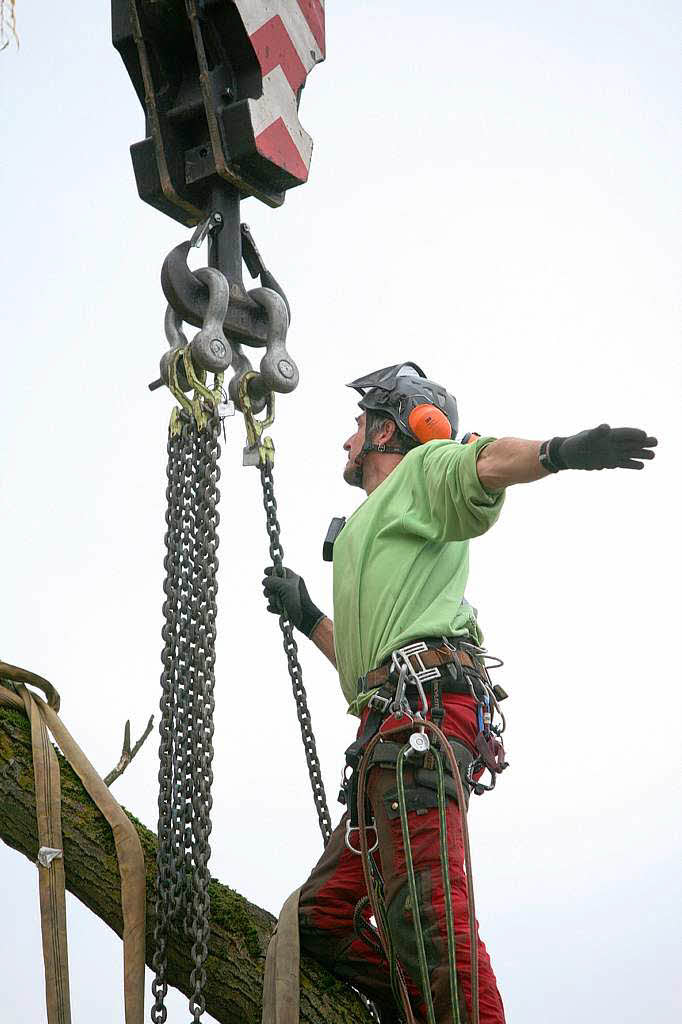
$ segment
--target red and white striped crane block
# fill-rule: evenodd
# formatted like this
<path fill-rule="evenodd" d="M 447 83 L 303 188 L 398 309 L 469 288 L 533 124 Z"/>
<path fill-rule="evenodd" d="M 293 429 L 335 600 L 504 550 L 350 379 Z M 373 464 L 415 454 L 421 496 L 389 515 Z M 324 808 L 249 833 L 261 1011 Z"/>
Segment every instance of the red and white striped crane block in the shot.
<path fill-rule="evenodd" d="M 301 90 L 311 69 L 325 58 L 325 19 L 324 0 L 233 0 L 255 51 L 261 70 L 263 89 L 261 97 L 247 100 L 255 147 L 258 154 L 291 180 L 290 185 L 306 182 L 309 173 L 313 143 L 299 122 L 298 107 Z"/>

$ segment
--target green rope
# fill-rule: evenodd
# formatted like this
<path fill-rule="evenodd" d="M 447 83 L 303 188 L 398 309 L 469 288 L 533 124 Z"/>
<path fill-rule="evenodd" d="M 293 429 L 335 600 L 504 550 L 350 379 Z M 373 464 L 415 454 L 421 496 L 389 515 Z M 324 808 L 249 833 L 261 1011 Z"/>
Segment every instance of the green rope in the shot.
<path fill-rule="evenodd" d="M 422 980 L 423 995 L 426 1003 L 427 1009 L 428 1024 L 437 1024 L 430 985 L 428 966 L 426 955 L 417 888 L 407 817 L 407 811 L 404 782 L 404 762 L 406 754 L 411 748 L 408 742 L 399 753 L 396 766 L 397 784 L 397 792 L 408 879 L 408 887 L 411 900 L 420 972 Z"/>
<path fill-rule="evenodd" d="M 446 802 L 444 772 L 441 754 L 437 751 L 433 750 L 437 771 L 437 791 L 440 826 L 439 832 L 440 846 L 441 869 L 445 900 L 448 953 L 448 962 L 452 1013 L 455 1024 L 461 1024 L 457 984 L 454 918 L 450 880 L 448 852 L 446 810 Z"/>
<path fill-rule="evenodd" d="M 382 932 L 385 939 L 384 950 L 389 966 L 389 978 L 392 992 L 397 1004 L 400 1005 L 401 1001 L 400 987 L 398 981 L 398 963 L 388 921 L 388 916 L 383 894 L 383 881 L 374 860 L 370 856 L 369 860 L 374 896 L 374 905 L 369 901 L 378 919 L 376 924 L 382 927 L 377 929 L 381 938 Z"/>
<path fill-rule="evenodd" d="M 370 902 L 389 966 L 391 987 L 397 1005 L 403 1007 L 404 1019 L 412 1024 L 416 1024 L 411 1008 L 405 979 L 402 967 L 396 953 L 390 929 L 384 897 L 384 884 L 378 867 L 368 849 L 366 822 L 366 812 L 367 808 L 366 791 L 367 774 L 374 748 L 381 739 L 381 734 L 377 733 L 366 749 L 359 766 L 358 795 L 358 814 L 360 829 L 360 845 L 363 873 Z"/>
<path fill-rule="evenodd" d="M 401 1002 L 401 996 L 397 973 L 398 967 L 398 963 L 393 941 L 390 930 L 385 902 L 383 898 L 383 894 L 377 881 L 375 888 L 376 903 L 381 921 L 382 930 L 386 941 L 386 954 L 389 966 L 389 979 L 392 992 L 395 1000 L 399 1006 Z"/>

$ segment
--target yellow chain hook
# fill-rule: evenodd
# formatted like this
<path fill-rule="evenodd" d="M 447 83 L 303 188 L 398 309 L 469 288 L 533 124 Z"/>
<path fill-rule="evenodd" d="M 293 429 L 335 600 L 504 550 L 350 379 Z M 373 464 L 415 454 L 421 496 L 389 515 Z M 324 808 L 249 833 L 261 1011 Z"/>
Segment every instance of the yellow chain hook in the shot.
<path fill-rule="evenodd" d="M 168 365 L 168 386 L 173 396 L 182 408 L 191 415 L 193 415 L 193 409 L 192 404 L 182 391 L 179 384 L 178 377 L 178 363 L 183 354 L 183 349 L 179 348 L 173 353 Z M 181 431 L 181 426 L 180 410 L 177 406 L 172 409 L 169 427 L 169 431 L 172 436 L 178 435 Z"/>
<path fill-rule="evenodd" d="M 268 394 L 265 418 L 258 420 L 254 414 L 251 399 L 248 393 L 248 386 L 251 381 L 260 375 L 255 371 L 249 371 L 241 377 L 238 390 L 239 407 L 243 413 L 246 427 L 247 439 L 247 445 L 244 451 L 244 465 L 256 465 L 265 467 L 268 463 L 273 466 L 275 451 L 274 444 L 270 436 L 263 436 L 263 431 L 273 424 L 275 419 L 275 400 L 273 391 Z"/>
<path fill-rule="evenodd" d="M 195 421 L 200 430 L 204 429 L 208 421 L 208 415 L 204 406 L 204 401 L 215 410 L 221 401 L 224 373 L 215 374 L 213 389 L 209 389 L 205 383 L 206 371 L 201 370 L 197 373 L 192 362 L 188 345 L 175 350 L 168 366 L 169 389 L 178 403 Z M 194 390 L 194 396 L 190 401 L 180 388 L 178 377 L 178 363 L 182 357 L 187 380 Z M 169 429 L 172 436 L 181 432 L 180 410 L 176 407 L 172 410 Z"/>
<path fill-rule="evenodd" d="M 194 390 L 194 396 L 191 403 L 193 414 L 199 430 L 204 429 L 209 419 L 202 398 L 214 412 L 220 402 L 222 391 L 223 373 L 214 374 L 214 386 L 212 390 L 205 385 L 206 371 L 202 370 L 198 373 L 194 370 L 189 345 L 182 350 L 184 367 L 188 382 Z"/>

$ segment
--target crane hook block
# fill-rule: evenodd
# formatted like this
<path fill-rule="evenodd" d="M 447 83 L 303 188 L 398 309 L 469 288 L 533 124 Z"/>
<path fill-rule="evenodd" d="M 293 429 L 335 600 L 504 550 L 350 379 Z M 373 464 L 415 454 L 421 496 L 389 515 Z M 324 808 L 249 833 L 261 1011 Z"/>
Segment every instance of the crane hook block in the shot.
<path fill-rule="evenodd" d="M 201 221 L 208 197 L 220 181 L 230 184 L 242 197 L 255 196 L 273 208 L 282 204 L 285 191 L 308 180 L 313 143 L 298 119 L 299 100 L 309 72 L 325 57 L 325 0 L 132 0 L 112 0 L 112 41 L 121 56 L 146 115 L 146 138 L 130 148 L 140 198 L 187 226 Z"/>

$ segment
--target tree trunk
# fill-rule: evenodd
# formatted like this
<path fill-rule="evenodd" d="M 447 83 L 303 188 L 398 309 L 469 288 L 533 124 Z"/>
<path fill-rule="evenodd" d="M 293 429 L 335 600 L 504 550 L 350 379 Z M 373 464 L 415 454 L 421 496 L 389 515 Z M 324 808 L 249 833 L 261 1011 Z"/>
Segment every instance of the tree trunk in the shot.
<path fill-rule="evenodd" d="M 207 964 L 206 1010 L 223 1024 L 260 1024 L 261 1000 L 265 954 L 275 918 L 215 879 L 211 884 L 211 931 Z M 67 888 L 121 937 L 120 881 L 111 830 L 64 759 L 60 757 L 65 870 Z M 22 712 L 0 707 L 0 839 L 35 862 L 38 849 L 33 771 L 29 725 Z M 301 1021 L 311 1024 L 365 1024 L 371 1019 L 351 989 L 314 961 L 304 957 L 301 963 Z M 130 815 L 139 835 L 145 856 L 147 913 L 147 963 L 151 965 L 153 949 L 156 836 Z M 168 983 L 189 995 L 190 991 L 191 943 L 179 933 L 171 934 L 168 949 Z"/>

